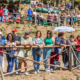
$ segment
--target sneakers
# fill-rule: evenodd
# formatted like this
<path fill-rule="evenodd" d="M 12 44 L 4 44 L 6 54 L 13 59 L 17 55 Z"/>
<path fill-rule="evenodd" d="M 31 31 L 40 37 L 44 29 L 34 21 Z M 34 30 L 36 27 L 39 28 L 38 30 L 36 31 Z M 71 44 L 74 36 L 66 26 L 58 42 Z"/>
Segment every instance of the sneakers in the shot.
<path fill-rule="evenodd" d="M 47 69 L 44 71 L 48 72 L 51 70 Z"/>
<path fill-rule="evenodd" d="M 16 75 L 18 75 L 18 72 L 16 72 Z"/>
<path fill-rule="evenodd" d="M 19 76 L 20 75 L 24 74 L 22 72 L 18 72 Z"/>
<path fill-rule="evenodd" d="M 53 68 L 51 68 L 50 71 L 53 71 Z"/>
<path fill-rule="evenodd" d="M 28 72 L 25 72 L 25 75 L 28 75 Z"/>
<path fill-rule="evenodd" d="M 34 74 L 37 74 L 37 71 L 35 71 Z"/>
<path fill-rule="evenodd" d="M 41 74 L 42 73 L 38 70 L 37 69 L 37 73 Z"/>

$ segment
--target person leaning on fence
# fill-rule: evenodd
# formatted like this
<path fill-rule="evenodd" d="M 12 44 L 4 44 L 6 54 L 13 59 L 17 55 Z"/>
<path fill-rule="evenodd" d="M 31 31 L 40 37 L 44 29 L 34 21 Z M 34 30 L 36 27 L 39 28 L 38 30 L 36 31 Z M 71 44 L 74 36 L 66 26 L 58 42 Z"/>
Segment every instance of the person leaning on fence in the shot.
<path fill-rule="evenodd" d="M 19 36 L 17 36 L 17 29 L 13 29 L 12 32 L 14 36 L 16 45 L 19 46 L 21 41 L 21 37 Z M 15 70 L 18 70 L 18 66 L 19 62 L 17 58 L 16 57 L 15 64 Z M 17 50 L 17 56 L 18 54 L 20 49 L 18 47 Z M 18 74 L 18 72 L 15 73 Z"/>
<path fill-rule="evenodd" d="M 76 55 L 79 61 L 80 61 L 80 46 L 75 47 L 77 48 Z M 80 44 L 80 36 L 79 34 L 75 40 L 75 41 L 79 46 Z M 74 56 L 74 66 L 78 66 L 79 65 L 78 61 L 76 65 L 76 58 Z M 80 70 L 80 67 L 79 68 Z"/>
<path fill-rule="evenodd" d="M 68 67 L 69 65 L 68 61 L 70 60 L 68 59 L 69 57 L 68 53 L 69 55 L 69 48 L 67 47 L 65 48 L 67 49 L 65 54 L 65 52 L 63 52 L 64 54 L 63 58 L 64 57 L 63 63 L 64 61 L 64 67 Z M 69 39 L 66 40 L 66 45 L 73 45 L 77 43 L 74 41 L 74 35 L 70 35 Z M 71 50 L 71 63 L 73 60 L 73 52 Z M 72 62 L 71 65 L 72 67 Z M 65 50 L 65 49 L 64 48 L 64 50 Z"/>
<path fill-rule="evenodd" d="M 55 40 L 53 36 L 52 38 L 52 31 L 48 30 L 47 32 L 47 36 L 44 41 L 46 47 L 47 46 L 54 45 L 55 44 Z M 43 51 L 43 58 L 44 60 L 50 57 L 50 56 L 52 49 L 48 47 L 49 48 L 44 48 Z M 46 73 L 48 71 L 50 71 L 50 70 L 48 65 L 44 65 Z M 47 64 L 48 64 L 48 60 L 47 60 L 45 61 L 43 62 Z"/>
<path fill-rule="evenodd" d="M 32 49 L 33 59 L 36 61 L 40 62 L 41 60 L 42 55 L 43 53 L 43 49 L 42 49 L 44 45 L 44 42 L 42 38 L 41 37 L 42 33 L 41 35 L 41 31 L 37 31 L 36 33 L 36 37 L 34 38 L 33 39 L 33 45 L 38 47 L 39 48 L 34 48 Z M 41 73 L 39 70 L 40 64 L 36 64 L 34 61 L 34 72 L 35 70 L 34 74 Z"/>
<path fill-rule="evenodd" d="M 27 11 L 27 20 L 32 20 L 32 15 L 33 11 L 30 6 L 29 9 Z"/>
<path fill-rule="evenodd" d="M 25 34 L 23 38 L 21 38 L 21 45 L 24 46 L 28 46 L 32 47 L 32 38 L 30 36 L 30 32 L 25 32 Z M 28 59 L 31 54 L 31 49 L 21 49 L 19 53 L 19 56 L 22 57 L 26 58 L 24 61 L 23 59 L 24 65 L 24 67 L 27 67 L 27 60 L 26 59 Z M 21 69 L 22 63 L 21 59 L 19 57 L 19 69 Z M 27 68 L 25 68 L 25 75 L 28 75 L 27 70 Z M 19 71 L 18 74 L 22 75 L 21 71 Z"/>
<path fill-rule="evenodd" d="M 17 49 L 18 48 L 6 48 L 6 52 L 9 54 L 6 54 L 8 64 L 7 71 L 8 73 L 13 71 L 14 64 L 16 59 Z M 7 41 L 4 43 L 9 46 L 14 46 L 12 47 L 16 46 L 14 35 L 11 33 L 10 32 L 7 36 Z M 9 74 L 8 76 L 15 76 L 13 74 Z M 13 57 L 11 56 L 14 55 Z"/>
<path fill-rule="evenodd" d="M 4 56 L 2 52 L 0 52 L 0 65 L 3 70 L 4 65 L 3 67 L 4 61 L 3 63 L 4 59 L 3 61 L 4 57 Z M 5 41 L 6 40 L 2 39 L 2 33 L 0 31 L 0 45 L 5 45 Z M 3 51 L 3 48 L 0 48 L 0 51 Z"/>
<path fill-rule="evenodd" d="M 61 47 L 65 47 L 66 49 L 64 38 L 64 33 L 63 32 L 59 32 L 58 35 L 59 36 L 55 38 L 55 45 L 58 46 L 62 46 L 60 47 L 56 47 L 54 48 L 54 52 L 52 53 L 51 54 L 52 57 L 53 55 L 57 54 L 57 56 L 50 59 L 50 64 L 53 64 L 54 61 L 58 61 L 59 59 L 59 55 L 61 52 Z M 53 68 L 54 67 L 50 66 L 51 70 L 53 70 Z"/>

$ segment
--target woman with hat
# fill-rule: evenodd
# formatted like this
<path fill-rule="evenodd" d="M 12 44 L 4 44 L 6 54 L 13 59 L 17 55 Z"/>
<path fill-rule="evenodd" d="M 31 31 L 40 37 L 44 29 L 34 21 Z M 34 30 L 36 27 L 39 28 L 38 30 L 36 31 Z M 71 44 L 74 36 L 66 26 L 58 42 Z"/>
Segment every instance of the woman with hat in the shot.
<path fill-rule="evenodd" d="M 25 32 L 25 34 L 23 38 L 21 38 L 21 45 L 24 46 L 28 46 L 32 47 L 32 38 L 30 36 L 30 32 Z M 28 58 L 31 54 L 31 49 L 21 49 L 19 53 L 19 56 L 21 55 L 20 54 L 24 56 L 22 56 L 20 57 L 25 57 L 27 59 L 28 59 Z M 24 60 L 24 67 L 27 67 L 27 61 L 28 60 Z M 21 69 L 22 61 L 19 61 L 19 69 Z M 27 68 L 25 68 L 25 75 L 28 75 L 27 70 Z M 17 72 L 21 75 L 22 75 L 21 71 Z"/>

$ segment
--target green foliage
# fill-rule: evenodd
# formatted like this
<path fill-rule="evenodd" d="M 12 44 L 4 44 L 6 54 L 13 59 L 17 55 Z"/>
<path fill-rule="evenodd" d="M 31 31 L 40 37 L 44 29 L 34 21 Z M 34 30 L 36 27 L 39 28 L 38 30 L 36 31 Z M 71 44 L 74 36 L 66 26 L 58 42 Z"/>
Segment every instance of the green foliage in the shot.
<path fill-rule="evenodd" d="M 62 80 L 67 80 L 67 78 L 63 78 Z"/>
<path fill-rule="evenodd" d="M 31 31 L 31 33 L 36 33 L 37 31 L 38 30 L 35 30 Z"/>
<path fill-rule="evenodd" d="M 24 34 L 20 33 L 17 33 L 17 35 L 22 36 Z"/>
<path fill-rule="evenodd" d="M 16 29 L 20 29 L 20 26 L 16 26 Z"/>
<path fill-rule="evenodd" d="M 32 27 L 36 28 L 36 24 L 35 26 Z"/>
<path fill-rule="evenodd" d="M 48 25 L 44 25 L 44 27 L 48 27 Z"/>

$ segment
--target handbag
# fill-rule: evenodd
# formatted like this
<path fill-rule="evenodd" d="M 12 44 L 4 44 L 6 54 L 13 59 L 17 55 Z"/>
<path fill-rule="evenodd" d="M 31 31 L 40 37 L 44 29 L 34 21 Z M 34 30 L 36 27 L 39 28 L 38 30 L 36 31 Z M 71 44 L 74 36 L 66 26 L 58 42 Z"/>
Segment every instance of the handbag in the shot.
<path fill-rule="evenodd" d="M 36 54 L 40 56 L 42 55 L 42 53 L 41 49 L 38 48 L 36 51 Z"/>

